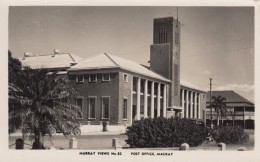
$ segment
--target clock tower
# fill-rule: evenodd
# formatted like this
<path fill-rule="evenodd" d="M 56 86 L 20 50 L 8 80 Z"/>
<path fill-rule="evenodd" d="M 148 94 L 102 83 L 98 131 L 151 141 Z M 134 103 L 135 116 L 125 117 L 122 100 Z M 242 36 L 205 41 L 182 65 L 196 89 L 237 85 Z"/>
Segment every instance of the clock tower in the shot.
<path fill-rule="evenodd" d="M 180 22 L 176 19 L 172 17 L 166 17 L 164 18 L 158 18 L 154 19 L 153 26 L 153 43 L 150 47 L 150 69 L 155 72 L 171 80 L 168 91 L 168 106 L 167 104 L 168 111 L 174 111 L 172 115 L 177 115 L 181 111 L 180 106 Z"/>

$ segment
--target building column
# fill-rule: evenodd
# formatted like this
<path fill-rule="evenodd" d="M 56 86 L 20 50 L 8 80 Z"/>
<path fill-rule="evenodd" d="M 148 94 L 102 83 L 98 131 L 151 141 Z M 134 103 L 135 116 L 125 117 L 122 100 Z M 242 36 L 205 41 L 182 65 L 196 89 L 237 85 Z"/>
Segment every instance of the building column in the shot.
<path fill-rule="evenodd" d="M 158 82 L 157 91 L 157 117 L 161 116 L 160 115 L 160 106 L 161 108 L 160 100 L 161 102 L 160 97 L 160 88 L 161 84 L 159 83 Z"/>
<path fill-rule="evenodd" d="M 193 113 L 193 106 L 194 108 L 193 104 L 194 106 L 193 99 L 193 92 L 191 91 L 190 104 L 190 111 L 191 109 L 190 114 L 190 118 L 194 118 Z"/>
<path fill-rule="evenodd" d="M 144 86 L 144 118 L 147 118 L 148 117 L 147 113 L 148 115 L 148 110 L 147 112 L 148 107 L 147 100 L 148 100 L 147 96 L 148 92 L 148 81 L 146 78 Z"/>
<path fill-rule="evenodd" d="M 186 118 L 189 118 L 188 114 L 189 116 L 189 92 L 190 91 L 186 90 Z"/>
<path fill-rule="evenodd" d="M 163 117 L 166 117 L 167 101 L 166 100 L 167 96 L 166 93 L 167 89 L 167 85 L 165 84 L 164 83 L 163 97 Z"/>
<path fill-rule="evenodd" d="M 150 94 L 151 98 L 151 107 L 150 105 L 151 109 L 151 118 L 154 118 L 154 83 L 152 80 L 151 85 L 151 96 Z"/>
<path fill-rule="evenodd" d="M 198 118 L 197 115 L 197 92 L 195 92 L 195 94 L 194 101 L 195 99 L 194 104 L 194 118 L 197 119 Z"/>
<path fill-rule="evenodd" d="M 198 92 L 198 119 L 200 119 L 201 114 L 200 116 L 201 111 L 200 107 L 201 109 L 200 102 L 200 94 Z"/>
<path fill-rule="evenodd" d="M 182 97 L 182 106 L 181 104 L 182 109 L 181 118 L 184 118 L 184 112 L 185 114 L 184 107 L 185 103 L 184 102 L 184 89 L 181 89 Z"/>
<path fill-rule="evenodd" d="M 141 86 L 140 88 L 141 84 L 141 78 L 138 77 L 137 80 L 137 113 L 136 111 L 137 115 L 137 120 L 140 120 L 140 98 L 141 100 L 140 96 L 140 92 Z"/>

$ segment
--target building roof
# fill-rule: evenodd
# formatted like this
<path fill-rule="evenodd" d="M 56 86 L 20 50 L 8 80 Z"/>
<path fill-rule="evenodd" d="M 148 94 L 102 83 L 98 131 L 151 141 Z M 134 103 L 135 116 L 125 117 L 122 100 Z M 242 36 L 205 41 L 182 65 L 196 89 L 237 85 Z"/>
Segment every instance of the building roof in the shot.
<path fill-rule="evenodd" d="M 29 66 L 34 69 L 39 68 L 48 68 L 52 69 L 59 68 L 67 68 L 77 63 L 81 58 L 72 54 L 68 53 L 57 53 L 55 54 L 50 54 L 44 55 L 32 56 L 28 55 L 20 59 L 21 62 L 23 66 Z"/>
<path fill-rule="evenodd" d="M 253 103 L 247 99 L 235 92 L 231 90 L 226 90 L 228 91 L 212 91 L 212 96 L 221 96 L 226 98 L 226 102 L 229 103 L 227 102 L 234 103 L 246 103 L 254 105 L 253 104 L 255 103 Z M 210 92 L 207 92 L 206 99 L 207 97 L 207 102 L 210 102 Z"/>
<path fill-rule="evenodd" d="M 39 55 L 37 56 L 33 55 L 28 55 L 20 59 L 20 62 L 21 60 L 23 66 L 29 66 L 32 68 L 47 68 L 54 69 L 69 68 L 68 71 L 88 70 L 95 69 L 101 69 L 118 68 L 126 70 L 132 72 L 136 73 L 153 78 L 168 82 L 170 82 L 170 80 L 150 70 L 149 67 L 114 55 L 103 53 L 90 58 L 84 59 L 81 58 L 75 55 L 68 53 L 57 53 L 55 54 Z M 181 82 L 181 86 L 196 90 L 205 92 L 205 91 L 190 83 L 181 79 L 180 82 Z"/>
<path fill-rule="evenodd" d="M 180 85 L 189 89 L 198 90 L 196 91 L 206 92 L 206 91 L 200 88 L 195 85 L 193 85 L 193 84 L 182 79 L 180 79 Z"/>
<path fill-rule="evenodd" d="M 124 59 L 120 57 L 114 55 L 103 53 L 101 54 L 100 54 L 91 58 L 85 59 L 78 62 L 78 64 L 67 70 L 70 71 L 88 70 L 97 69 L 104 69 L 117 68 L 132 72 L 139 74 L 156 79 L 168 82 L 170 82 L 170 80 L 148 69 L 142 65 L 130 60 Z"/>

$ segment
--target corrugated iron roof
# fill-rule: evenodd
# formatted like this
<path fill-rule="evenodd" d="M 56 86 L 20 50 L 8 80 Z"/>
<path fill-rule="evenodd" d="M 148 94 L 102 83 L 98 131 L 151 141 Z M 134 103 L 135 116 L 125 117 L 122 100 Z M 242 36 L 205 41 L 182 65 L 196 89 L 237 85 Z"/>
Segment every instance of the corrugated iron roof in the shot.
<path fill-rule="evenodd" d="M 52 54 L 33 56 L 28 56 L 20 59 L 20 62 L 21 60 L 23 66 L 29 66 L 32 68 L 70 68 L 67 70 L 72 71 L 82 70 L 101 69 L 118 68 L 133 72 L 139 74 L 168 82 L 172 82 L 170 80 L 150 70 L 149 67 L 140 64 L 133 61 L 129 60 L 110 54 L 102 53 L 93 57 L 85 59 L 83 59 L 75 55 L 68 53 L 58 53 L 56 54 Z M 192 89 L 198 90 L 200 91 L 204 91 L 196 86 L 181 79 L 180 81 L 182 86 Z M 71 65 L 73 64 L 74 66 Z"/>
<path fill-rule="evenodd" d="M 212 96 L 221 96 L 226 98 L 226 102 L 229 103 L 227 102 L 240 103 L 244 103 L 255 104 L 253 103 L 247 99 L 235 92 L 231 90 L 226 90 L 228 91 L 212 91 Z M 210 92 L 207 92 L 206 99 L 207 97 L 207 102 L 210 102 Z"/>
<path fill-rule="evenodd" d="M 196 91 L 206 92 L 206 91 L 200 88 L 195 85 L 193 85 L 193 84 L 181 79 L 180 78 L 180 82 L 181 86 L 191 89 L 198 90 Z"/>
<path fill-rule="evenodd" d="M 77 63 L 81 58 L 72 54 L 68 53 L 59 53 L 57 54 L 52 54 L 33 56 L 29 56 L 21 58 L 20 60 L 23 66 L 29 66 L 34 69 L 41 68 L 67 68 L 71 66 L 73 64 Z"/>
<path fill-rule="evenodd" d="M 69 71 L 83 70 L 96 69 L 100 69 L 113 68 L 118 67 L 115 63 L 106 56 L 106 54 L 102 54 L 104 53 L 100 54 L 90 58 L 84 59 L 78 62 L 78 64 L 70 68 Z"/>
<path fill-rule="evenodd" d="M 72 71 L 82 70 L 99 69 L 118 68 L 146 76 L 164 81 L 169 82 L 170 82 L 170 80 L 148 69 L 143 66 L 142 65 L 130 60 L 124 59 L 120 57 L 114 55 L 104 53 L 100 54 L 91 58 L 82 60 L 78 62 L 78 64 L 67 70 Z"/>

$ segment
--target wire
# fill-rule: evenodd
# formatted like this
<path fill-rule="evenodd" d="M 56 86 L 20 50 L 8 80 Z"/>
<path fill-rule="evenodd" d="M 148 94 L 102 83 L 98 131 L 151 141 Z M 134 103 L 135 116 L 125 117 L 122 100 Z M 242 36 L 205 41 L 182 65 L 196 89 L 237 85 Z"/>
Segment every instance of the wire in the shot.
<path fill-rule="evenodd" d="M 234 40 L 221 41 L 221 42 L 214 44 L 215 43 L 210 44 L 213 45 L 217 46 L 216 45 L 226 44 L 232 42 L 236 42 L 243 41 L 251 39 L 255 40 L 254 39 L 254 37 L 247 37 L 243 38 Z M 200 46 L 210 46 L 210 45 L 209 43 L 200 43 L 198 44 L 194 43 L 190 43 L 188 44 L 187 42 L 188 47 L 193 46 L 193 45 L 197 47 Z M 186 47 L 185 43 L 183 46 L 184 47 Z"/>
<path fill-rule="evenodd" d="M 196 56 L 202 55 L 200 56 L 205 55 L 220 54 L 226 54 L 228 52 L 236 51 L 240 50 L 247 49 L 251 50 L 253 48 L 249 47 L 244 47 L 246 48 L 237 48 L 229 50 L 225 50 L 215 51 L 207 53 L 201 53 L 203 52 L 198 53 L 194 53 L 187 55 L 187 54 L 183 56 L 188 56 L 189 56 L 188 58 L 188 59 L 192 58 L 190 56 Z M 230 53 L 227 55 L 225 56 L 236 54 L 237 55 L 240 53 Z M 182 56 L 184 55 L 180 55 Z M 186 57 L 185 59 L 187 59 Z"/>
<path fill-rule="evenodd" d="M 8 146 L 10 147 L 16 144 L 16 143 L 12 144 Z"/>

